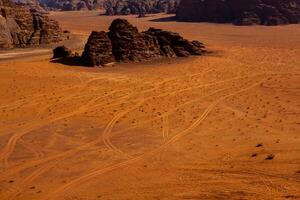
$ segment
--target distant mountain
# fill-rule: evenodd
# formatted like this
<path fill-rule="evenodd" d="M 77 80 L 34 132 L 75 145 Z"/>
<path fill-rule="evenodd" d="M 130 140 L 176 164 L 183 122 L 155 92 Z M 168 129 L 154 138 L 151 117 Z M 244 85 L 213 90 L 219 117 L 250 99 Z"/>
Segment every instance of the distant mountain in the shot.
<path fill-rule="evenodd" d="M 40 4 L 47 10 L 60 10 L 65 11 L 84 10 L 92 10 L 96 9 L 103 8 L 103 4 L 104 0 L 39 0 Z"/>
<path fill-rule="evenodd" d="M 267 25 L 273 25 L 295 23 L 300 23 L 300 0 L 183 0 L 180 4 L 177 11 L 177 19 L 180 21 L 207 22 L 226 23 L 233 23 L 237 25 L 250 25 L 254 24 Z"/>
<path fill-rule="evenodd" d="M 14 2 L 18 4 L 22 4 L 29 7 L 30 9 L 34 9 L 40 12 L 44 12 L 45 11 L 44 8 L 42 8 L 38 0 L 11 0 Z"/>
<path fill-rule="evenodd" d="M 104 7 L 106 10 L 106 14 L 109 15 L 121 15 L 138 14 L 142 16 L 143 15 L 150 13 L 157 13 L 162 12 L 175 13 L 180 0 L 106 0 L 104 3 Z"/>

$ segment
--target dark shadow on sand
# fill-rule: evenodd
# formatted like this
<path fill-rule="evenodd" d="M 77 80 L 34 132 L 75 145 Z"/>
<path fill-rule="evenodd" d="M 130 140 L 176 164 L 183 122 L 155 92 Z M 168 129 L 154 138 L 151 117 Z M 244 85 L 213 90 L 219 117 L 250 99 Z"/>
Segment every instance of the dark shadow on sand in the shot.
<path fill-rule="evenodd" d="M 49 62 L 53 63 L 57 63 L 69 66 L 85 67 L 89 67 L 85 65 L 84 65 L 80 57 L 68 57 L 66 58 L 61 58 L 51 59 L 51 61 Z"/>
<path fill-rule="evenodd" d="M 176 16 L 172 16 L 170 17 L 166 17 L 149 20 L 152 22 L 172 22 L 176 21 Z"/>

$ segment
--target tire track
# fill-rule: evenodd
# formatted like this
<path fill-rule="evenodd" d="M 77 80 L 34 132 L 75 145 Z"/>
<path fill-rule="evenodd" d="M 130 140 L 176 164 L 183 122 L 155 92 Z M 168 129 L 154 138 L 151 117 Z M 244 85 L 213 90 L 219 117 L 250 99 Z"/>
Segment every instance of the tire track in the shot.
<path fill-rule="evenodd" d="M 94 78 L 90 80 L 89 80 L 83 85 L 80 83 L 76 85 L 69 88 L 66 88 L 62 90 L 58 90 L 59 94 L 55 95 L 57 96 L 55 97 L 63 95 L 66 92 L 70 90 L 77 89 L 78 87 L 78 89 L 82 88 L 82 90 L 87 87 L 88 87 L 88 85 L 95 81 L 103 79 L 105 80 L 103 77 L 101 78 Z M 29 102 L 26 102 L 26 105 L 34 105 L 38 102 L 34 102 L 33 101 L 33 100 L 40 101 L 38 100 L 43 100 L 44 102 L 44 99 L 39 99 L 44 97 L 48 95 L 49 95 L 49 91 L 48 93 L 39 94 L 32 97 L 29 97 L 29 99 L 25 99 Z M 13 106 L 14 106 L 13 108 L 15 108 L 19 106 L 23 106 L 24 104 L 24 99 L 20 100 L 18 100 L 12 103 L 8 104 L 7 104 L 4 106 L 0 106 L 0 109 L 6 108 L 10 108 Z M 34 103 L 30 104 L 32 101 Z M 53 98 L 53 96 L 50 97 Z M 81 79 L 80 77 L 79 79 Z M 82 80 L 81 82 L 83 82 Z"/>
<path fill-rule="evenodd" d="M 141 160 L 147 156 L 160 151 L 165 148 L 174 143 L 184 136 L 199 125 L 206 119 L 208 115 L 219 103 L 227 98 L 246 91 L 255 87 L 259 85 L 265 81 L 263 80 L 250 86 L 240 90 L 236 92 L 231 93 L 222 97 L 211 103 L 198 119 L 193 123 L 188 128 L 181 132 L 180 132 L 174 136 L 158 148 L 151 151 L 140 156 L 126 160 L 117 164 L 105 167 L 106 168 L 99 169 L 82 176 L 77 178 L 70 182 L 60 187 L 52 193 L 45 199 L 49 200 L 53 200 L 53 198 L 59 196 L 59 195 L 72 187 L 76 186 L 94 177 L 116 169 L 118 169 L 122 167 L 125 167 L 133 163 Z"/>
<path fill-rule="evenodd" d="M 28 133 L 29 133 L 32 131 L 50 124 L 57 121 L 61 120 L 85 111 L 95 100 L 96 99 L 91 99 L 87 104 L 74 111 L 64 114 L 58 117 L 54 118 L 50 120 L 33 123 L 32 125 L 28 127 L 24 127 L 23 131 L 20 132 L 13 135 L 9 140 L 6 145 L 6 146 L 0 155 L 0 159 L 3 163 L 4 169 L 6 169 L 8 165 L 8 160 L 11 154 L 12 154 L 19 139 Z"/>
<path fill-rule="evenodd" d="M 144 103 L 144 99 L 142 97 L 141 100 L 140 99 L 136 105 L 125 111 L 120 113 L 113 118 L 108 124 L 105 129 L 102 135 L 103 137 L 102 141 L 108 148 L 117 153 L 123 155 L 127 157 L 131 157 L 129 155 L 125 153 L 114 145 L 112 143 L 110 139 L 110 133 L 111 133 L 113 128 L 117 121 L 131 111 L 139 107 Z"/>
<path fill-rule="evenodd" d="M 36 165 L 42 164 L 42 163 L 50 161 L 58 158 L 65 155 L 69 155 L 70 154 L 72 150 L 71 150 L 67 152 L 64 152 L 60 154 L 50 157 L 49 157 L 45 159 L 40 161 L 41 162 L 36 161 L 31 164 L 29 163 L 23 165 L 23 167 L 20 167 L 16 168 L 16 173 L 23 170 Z M 226 90 L 229 88 L 224 88 L 226 89 L 222 89 L 218 90 L 211 94 L 197 99 L 196 100 L 192 100 L 188 102 L 186 102 L 180 106 L 176 107 L 178 108 L 173 109 L 173 111 L 190 103 L 198 101 L 200 99 L 204 98 L 208 96 L 214 95 L 214 94 L 224 90 Z M 89 146 L 85 145 L 81 146 L 84 148 L 79 147 L 77 152 L 76 149 L 74 153 L 75 153 L 90 146 L 94 145 L 99 142 L 96 141 L 96 142 L 87 143 L 90 144 Z M 15 172 L 10 172 L 6 175 L 10 175 L 14 173 Z M 151 99 L 153 97 L 149 97 L 145 100 Z M 161 96 L 163 95 L 159 95 L 157 96 Z M 151 90 L 155 89 L 153 88 L 154 89 L 149 89 Z M 1 175 L 0 177 L 2 177 Z M 170 111 L 169 112 L 170 114 Z"/>
<path fill-rule="evenodd" d="M 58 158 L 56 161 L 54 158 L 54 164 L 47 165 L 38 169 L 30 175 L 24 179 L 24 180 L 21 185 L 23 186 L 18 188 L 20 189 L 18 190 L 22 190 L 22 188 L 29 185 L 31 181 L 32 181 L 39 176 L 49 169 L 53 167 L 60 161 L 61 161 L 65 158 L 61 158 L 61 160 Z M 167 114 L 163 116 L 163 117 L 167 116 L 173 112 L 174 112 L 180 108 L 191 103 L 195 102 L 207 97 L 211 96 L 220 92 L 228 90 L 228 88 L 224 88 L 226 89 L 222 89 L 215 91 L 212 93 L 197 99 L 194 99 L 190 101 L 186 102 L 175 108 L 171 110 L 169 110 Z M 15 173 L 16 173 L 19 171 L 21 171 L 31 167 L 36 166 L 43 163 L 39 163 L 35 162 L 37 163 L 32 163 L 32 166 L 28 166 L 24 168 L 24 165 L 22 169 L 17 169 Z M 156 118 L 144 121 L 143 123 L 146 123 L 154 121 L 159 119 L 162 117 L 156 117 Z M 118 132 L 120 133 L 125 132 L 135 128 L 138 126 L 134 126 L 121 131 Z M 75 153 L 74 151 L 73 153 Z M 71 156 L 70 154 L 69 156 Z M 47 162 L 43 162 L 45 163 Z"/>
<path fill-rule="evenodd" d="M 59 163 L 59 160 L 58 160 L 52 165 L 51 163 L 49 167 L 48 165 L 43 168 L 41 168 L 35 171 L 35 172 L 25 179 L 26 180 L 29 182 L 22 182 L 22 186 L 27 185 L 36 178 L 49 169 L 55 166 L 58 161 Z M 171 110 L 166 114 L 163 116 L 164 118 L 168 118 L 168 115 L 173 112 L 174 112 L 180 108 L 180 107 L 184 107 L 186 105 L 200 100 L 201 99 L 211 96 L 218 93 L 222 91 L 225 91 L 231 88 L 226 88 L 224 89 L 220 89 L 216 91 L 215 91 L 211 94 L 209 94 L 200 98 L 192 100 L 188 102 L 186 102 L 175 108 Z M 158 119 L 162 117 L 158 117 L 157 118 L 145 121 L 144 123 L 150 122 Z M 120 131 L 120 133 L 123 132 L 127 131 L 134 128 L 135 127 L 131 127 L 124 130 Z M 127 154 L 128 159 L 129 158 L 133 158 L 132 157 Z M 121 155 L 121 153 L 127 155 L 123 152 L 119 152 Z"/>
<path fill-rule="evenodd" d="M 20 139 L 21 144 L 27 149 L 33 153 L 35 154 L 36 159 L 40 159 L 44 158 L 44 154 L 42 150 L 37 150 L 32 146 L 22 139 Z"/>
<path fill-rule="evenodd" d="M 163 131 L 162 129 L 163 135 L 163 141 L 167 140 L 169 136 L 169 114 L 167 114 L 162 117 L 163 123 Z"/>
<path fill-rule="evenodd" d="M 30 175 L 28 179 L 25 180 L 31 180 L 37 177 L 41 174 L 49 168 L 46 168 L 42 169 L 44 168 L 41 169 L 36 171 L 34 174 Z M 111 131 L 115 122 L 117 121 L 113 119 L 108 125 L 107 128 L 108 131 L 105 133 L 109 134 Z M 108 145 L 109 145 L 113 148 L 117 148 L 113 146 L 112 143 L 108 143 Z M 118 149 L 114 149 L 115 151 L 119 151 L 119 153 L 123 153 L 124 152 L 120 152 Z M 153 88 L 149 90 L 153 90 L 156 88 Z M 186 106 L 187 101 L 186 103 L 184 103 Z M 214 93 L 220 92 L 218 91 Z M 125 115 L 127 113 L 126 111 Z M 221 90 L 223 90 L 222 88 Z M 150 96 L 149 98 L 151 98 Z M 30 178 L 31 177 L 33 178 Z"/>

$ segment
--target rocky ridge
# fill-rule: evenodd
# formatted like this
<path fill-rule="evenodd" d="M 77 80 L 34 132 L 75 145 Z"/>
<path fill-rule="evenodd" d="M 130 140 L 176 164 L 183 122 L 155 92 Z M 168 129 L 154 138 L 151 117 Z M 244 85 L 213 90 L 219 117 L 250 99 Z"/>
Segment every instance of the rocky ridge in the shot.
<path fill-rule="evenodd" d="M 122 15 L 137 14 L 141 16 L 144 16 L 145 14 L 154 13 L 166 12 L 169 13 L 175 13 L 178 5 L 179 4 L 179 0 L 106 0 L 104 3 L 104 7 L 106 11 L 106 15 Z"/>
<path fill-rule="evenodd" d="M 41 6 L 38 0 L 11 0 L 18 4 L 21 4 L 29 8 L 30 9 L 40 12 L 45 12 L 44 8 Z"/>
<path fill-rule="evenodd" d="M 232 23 L 238 25 L 251 25 L 255 24 L 264 25 L 274 25 L 296 23 L 300 23 L 300 0 L 185 0 L 180 2 L 177 12 L 177 20 L 182 21 L 208 22 L 223 23 Z"/>
<path fill-rule="evenodd" d="M 103 8 L 103 4 L 104 0 L 40 0 L 41 5 L 46 9 L 44 10 L 57 10 L 66 11 L 85 10 L 93 10 Z"/>

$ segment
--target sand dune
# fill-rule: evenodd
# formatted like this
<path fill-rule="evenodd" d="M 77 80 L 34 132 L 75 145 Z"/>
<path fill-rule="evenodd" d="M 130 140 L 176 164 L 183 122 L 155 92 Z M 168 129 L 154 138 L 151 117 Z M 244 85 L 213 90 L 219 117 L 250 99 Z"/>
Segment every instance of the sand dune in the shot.
<path fill-rule="evenodd" d="M 178 32 L 189 39 L 196 39 L 205 43 L 208 49 L 214 53 L 200 57 L 131 64 L 119 64 L 113 67 L 101 68 L 89 68 L 70 66 L 48 61 L 51 55 L 29 56 L 16 60 L 0 60 L 0 199 L 11 200 L 46 200 L 147 199 L 300 199 L 300 112 L 300 25 L 272 27 L 239 27 L 228 25 L 181 23 L 164 20 L 169 15 L 156 15 L 141 19 L 132 16 L 125 17 L 142 30 L 152 26 Z M 52 17 L 58 20 L 64 29 L 70 30 L 81 39 L 77 45 L 82 47 L 91 30 L 106 30 L 114 17 L 99 16 L 97 12 L 84 12 L 52 13 Z"/>

